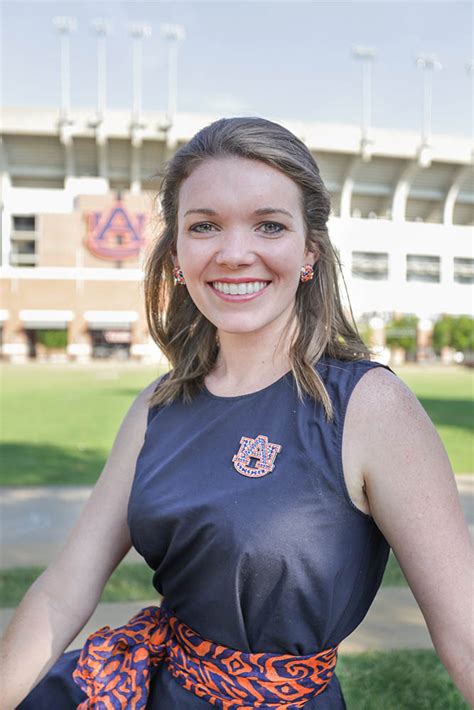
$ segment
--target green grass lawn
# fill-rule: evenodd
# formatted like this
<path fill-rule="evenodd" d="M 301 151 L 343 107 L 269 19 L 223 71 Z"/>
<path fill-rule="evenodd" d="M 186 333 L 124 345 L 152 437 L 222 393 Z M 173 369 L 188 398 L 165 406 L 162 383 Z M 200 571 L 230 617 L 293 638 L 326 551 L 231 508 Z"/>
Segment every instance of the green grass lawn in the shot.
<path fill-rule="evenodd" d="M 21 366 L 3 364 L 1 374 L 1 400 L 3 419 L 1 434 L 1 485 L 80 484 L 93 484 L 101 472 L 122 419 L 136 394 L 160 374 L 157 367 L 108 364 L 97 366 L 81 367 L 32 364 Z M 459 367 L 446 368 L 416 368 L 410 366 L 397 369 L 397 373 L 416 394 L 433 421 L 446 447 L 455 472 L 464 473 L 474 471 L 474 457 L 472 437 L 474 407 L 472 402 L 473 372 Z"/>
<path fill-rule="evenodd" d="M 407 366 L 395 371 L 416 395 L 433 422 L 445 446 L 455 473 L 474 473 L 474 448 L 473 443 L 474 419 L 474 370 L 455 366 L 446 368 L 438 366 L 434 368 Z"/>
<path fill-rule="evenodd" d="M 462 698 L 434 651 L 430 650 L 404 650 L 388 652 L 374 652 L 350 655 L 339 655 L 336 672 L 345 697 L 348 710 L 469 710 L 469 706 Z"/>
<path fill-rule="evenodd" d="M 391 550 L 390 553 L 382 581 L 382 586 L 409 586 L 403 573 L 395 556 Z"/>
<path fill-rule="evenodd" d="M 144 563 L 122 563 L 112 574 L 105 587 L 100 602 L 116 602 L 137 601 L 158 598 L 158 594 L 152 585 L 153 571 Z M 16 607 L 28 589 L 45 569 L 41 567 L 17 567 L 9 569 L 0 570 L 0 607 Z"/>
<path fill-rule="evenodd" d="M 102 470 L 123 417 L 136 395 L 160 374 L 157 367 L 103 365 L 96 367 L 70 367 L 39 364 L 22 366 L 4 365 L 1 372 L 3 423 L 1 433 L 1 471 L 0 484 L 5 485 L 36 485 L 59 484 L 89 485 L 94 483 Z"/>

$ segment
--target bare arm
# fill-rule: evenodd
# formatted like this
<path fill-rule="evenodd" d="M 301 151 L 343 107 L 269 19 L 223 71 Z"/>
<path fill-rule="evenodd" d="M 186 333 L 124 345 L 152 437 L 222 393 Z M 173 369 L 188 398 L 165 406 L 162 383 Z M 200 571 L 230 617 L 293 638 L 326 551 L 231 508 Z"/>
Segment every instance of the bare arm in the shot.
<path fill-rule="evenodd" d="M 0 648 L 0 686 L 2 691 L 1 710 L 13 710 L 43 677 L 83 627 L 96 608 L 105 584 L 113 571 L 131 547 L 127 518 L 127 506 L 137 458 L 144 439 L 149 398 L 156 384 L 152 382 L 133 402 L 122 423 L 105 466 L 79 519 L 60 554 L 31 587 L 17 609 L 3 637 Z"/>
<path fill-rule="evenodd" d="M 355 388 L 348 407 L 346 423 L 350 426 L 351 441 L 359 442 L 355 447 L 357 459 L 364 476 L 366 492 L 372 516 L 393 549 L 423 614 L 437 653 L 459 690 L 470 704 L 474 706 L 473 670 L 474 666 L 473 581 L 474 560 L 473 549 L 448 456 L 432 422 L 410 389 L 388 371 L 378 368 L 364 375 Z"/>

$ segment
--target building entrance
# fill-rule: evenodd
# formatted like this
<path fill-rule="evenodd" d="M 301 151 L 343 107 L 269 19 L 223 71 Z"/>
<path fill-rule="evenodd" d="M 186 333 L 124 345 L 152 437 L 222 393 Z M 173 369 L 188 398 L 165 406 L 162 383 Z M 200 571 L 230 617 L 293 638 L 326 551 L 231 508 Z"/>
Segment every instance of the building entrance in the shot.
<path fill-rule="evenodd" d="M 125 360 L 130 358 L 131 333 L 129 329 L 118 329 L 114 330 L 102 329 L 94 329 L 90 330 L 92 349 L 92 357 L 100 359 L 109 358 L 121 360 Z"/>

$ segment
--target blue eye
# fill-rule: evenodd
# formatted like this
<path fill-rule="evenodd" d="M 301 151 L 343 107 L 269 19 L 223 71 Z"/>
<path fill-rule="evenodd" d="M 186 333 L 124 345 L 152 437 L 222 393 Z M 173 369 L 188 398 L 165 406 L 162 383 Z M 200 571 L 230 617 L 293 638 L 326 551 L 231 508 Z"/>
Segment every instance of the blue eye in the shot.
<path fill-rule="evenodd" d="M 189 230 L 190 231 L 200 233 L 207 233 L 214 229 L 214 225 L 208 222 L 203 222 L 191 226 Z"/>
<path fill-rule="evenodd" d="M 271 235 L 275 234 L 276 235 L 280 233 L 286 229 L 282 224 L 275 222 L 263 222 L 260 226 L 263 230 L 265 234 Z"/>

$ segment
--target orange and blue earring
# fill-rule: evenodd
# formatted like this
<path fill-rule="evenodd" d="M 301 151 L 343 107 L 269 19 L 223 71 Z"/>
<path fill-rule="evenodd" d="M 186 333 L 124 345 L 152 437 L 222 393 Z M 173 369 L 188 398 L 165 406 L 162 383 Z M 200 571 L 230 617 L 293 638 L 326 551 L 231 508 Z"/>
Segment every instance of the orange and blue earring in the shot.
<path fill-rule="evenodd" d="M 302 282 L 306 282 L 311 281 L 314 275 L 314 269 L 312 265 L 310 264 L 305 264 L 300 270 L 300 281 Z"/>
<path fill-rule="evenodd" d="M 175 266 L 177 267 L 174 267 L 172 273 L 173 273 L 174 281 L 175 285 L 179 284 L 180 285 L 186 285 L 185 277 L 183 272 L 179 266 Z"/>

